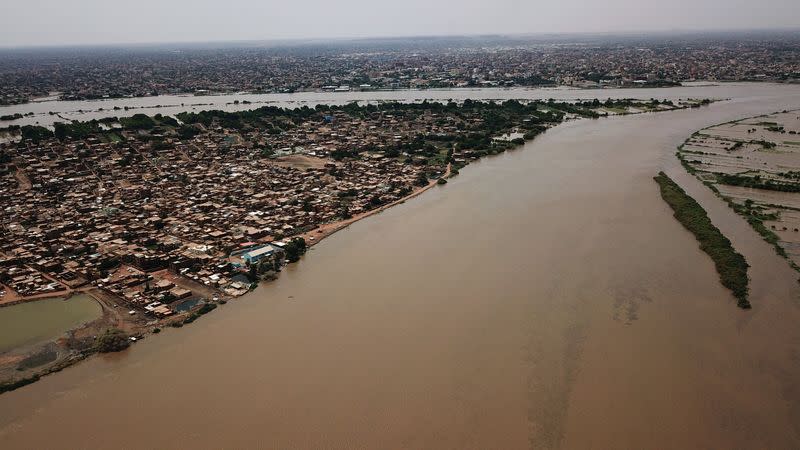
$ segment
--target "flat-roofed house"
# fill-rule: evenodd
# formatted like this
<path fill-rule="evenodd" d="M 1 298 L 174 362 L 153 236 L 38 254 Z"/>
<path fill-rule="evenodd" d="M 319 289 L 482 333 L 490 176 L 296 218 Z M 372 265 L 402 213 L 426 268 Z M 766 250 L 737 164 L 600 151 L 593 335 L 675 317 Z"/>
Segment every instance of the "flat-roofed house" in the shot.
<path fill-rule="evenodd" d="M 255 263 L 265 258 L 272 256 L 277 250 L 276 248 L 271 245 L 264 245 L 264 246 L 251 250 L 247 252 L 242 255 L 242 259 L 251 264 Z"/>

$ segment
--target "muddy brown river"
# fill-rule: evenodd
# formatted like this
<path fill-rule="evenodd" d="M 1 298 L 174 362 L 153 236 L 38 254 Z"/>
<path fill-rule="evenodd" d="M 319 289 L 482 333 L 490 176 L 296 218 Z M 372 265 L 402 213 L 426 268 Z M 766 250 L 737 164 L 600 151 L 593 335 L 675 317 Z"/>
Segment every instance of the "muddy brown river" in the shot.
<path fill-rule="evenodd" d="M 350 227 L 314 247 L 301 263 L 287 269 L 279 280 L 222 307 L 192 325 L 149 338 L 123 354 L 96 357 L 32 385 L 0 396 L 0 449 L 95 448 L 446 449 L 643 449 L 793 449 L 800 448 L 800 287 L 797 274 L 745 222 L 677 164 L 674 148 L 695 130 L 715 123 L 800 106 L 800 86 L 748 85 L 696 88 L 694 97 L 726 97 L 732 100 L 693 110 L 571 122 L 552 129 L 523 148 L 472 164 L 446 185 Z M 696 197 L 751 265 L 752 311 L 738 310 L 730 293 L 720 285 L 712 262 L 662 201 L 652 177 L 662 168 Z"/>

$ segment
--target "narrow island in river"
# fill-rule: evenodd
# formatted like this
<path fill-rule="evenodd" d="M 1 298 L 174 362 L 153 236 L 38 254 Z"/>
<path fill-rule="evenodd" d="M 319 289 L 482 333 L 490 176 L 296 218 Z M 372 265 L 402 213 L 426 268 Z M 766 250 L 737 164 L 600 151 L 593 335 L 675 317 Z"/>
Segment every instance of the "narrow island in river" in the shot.
<path fill-rule="evenodd" d="M 571 119 L 695 108 L 711 101 L 608 100 L 570 102 L 509 100 L 501 103 L 478 101 L 326 105 L 288 109 L 268 106 L 240 112 L 206 111 L 172 116 L 139 114 L 84 122 L 56 123 L 52 129 L 30 125 L 4 130 L 16 140 L 0 145 L 0 189 L 11 194 L 1 199 L 3 236 L 0 240 L 0 306 L 85 293 L 99 301 L 105 313 L 78 334 L 0 353 L 0 378 L 3 391 L 19 387 L 95 352 L 125 348 L 120 339 L 135 341 L 166 326 L 181 327 L 252 289 L 259 281 L 274 279 L 286 264 L 298 261 L 308 247 L 341 228 L 443 183 L 471 161 L 518 147 L 553 126 Z M 23 364 L 45 346 L 57 346 L 56 358 L 37 358 L 38 364 Z"/>
<path fill-rule="evenodd" d="M 675 218 L 696 237 L 700 244 L 701 249 L 711 257 L 714 263 L 722 284 L 732 291 L 739 307 L 743 309 L 750 309 L 751 305 L 748 299 L 748 277 L 747 273 L 748 265 L 744 257 L 733 248 L 731 243 L 710 220 L 704 209 L 679 186 L 662 171 L 654 179 L 659 186 L 662 198 L 666 201 L 673 210 Z"/>

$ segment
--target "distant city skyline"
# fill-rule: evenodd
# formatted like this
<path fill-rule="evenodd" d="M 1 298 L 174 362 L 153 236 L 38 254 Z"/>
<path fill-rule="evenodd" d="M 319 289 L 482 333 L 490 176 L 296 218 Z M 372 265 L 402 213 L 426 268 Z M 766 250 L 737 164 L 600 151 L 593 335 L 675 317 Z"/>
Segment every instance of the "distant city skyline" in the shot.
<path fill-rule="evenodd" d="M 50 0 L 31 1 L 0 4 L 0 47 L 126 44 L 174 42 L 251 41 L 286 39 L 305 39 L 501 34 L 636 32 L 659 31 L 703 31 L 769 29 L 800 29 L 800 2 L 793 0 L 765 0 L 761 2 L 710 0 L 677 0 L 668 3 L 651 1 L 611 0 L 604 2 L 573 0 L 554 2 L 511 0 L 446 2 L 442 0 L 408 0 L 389 3 L 366 2 L 359 0 L 284 2 L 245 0 L 230 0 L 223 3 L 206 0 L 175 0 L 168 3 L 154 0 L 140 0 L 135 6 L 96 0 L 69 2 Z"/>

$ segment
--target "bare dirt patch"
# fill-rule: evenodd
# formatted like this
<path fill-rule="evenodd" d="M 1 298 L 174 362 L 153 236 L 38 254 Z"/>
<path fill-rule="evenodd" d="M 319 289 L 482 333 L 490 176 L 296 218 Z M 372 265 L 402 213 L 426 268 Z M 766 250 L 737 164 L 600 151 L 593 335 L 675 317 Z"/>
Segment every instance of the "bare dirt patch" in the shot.
<path fill-rule="evenodd" d="M 290 155 L 276 158 L 272 160 L 273 164 L 283 167 L 289 167 L 298 169 L 317 168 L 323 168 L 325 164 L 330 162 L 330 160 L 306 155 Z"/>

